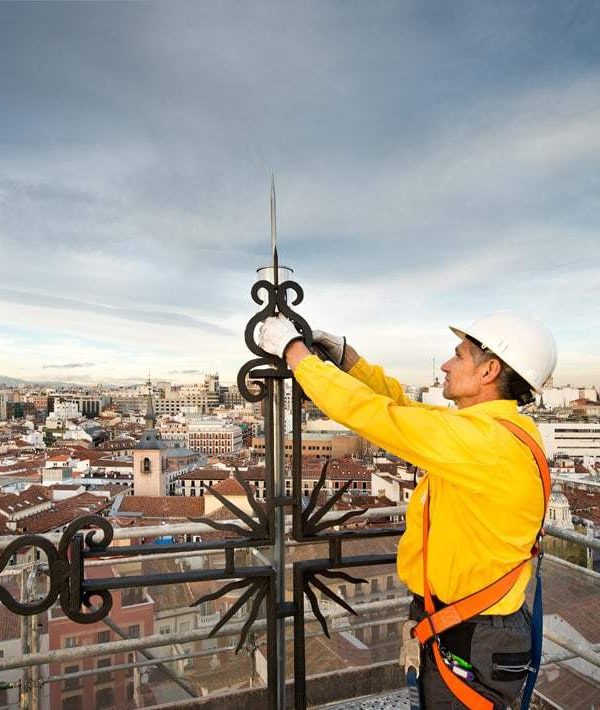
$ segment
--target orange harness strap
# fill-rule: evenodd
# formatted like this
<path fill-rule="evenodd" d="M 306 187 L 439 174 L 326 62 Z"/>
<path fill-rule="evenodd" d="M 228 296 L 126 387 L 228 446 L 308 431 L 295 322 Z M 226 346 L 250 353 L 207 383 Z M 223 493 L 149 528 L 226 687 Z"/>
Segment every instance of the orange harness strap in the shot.
<path fill-rule="evenodd" d="M 484 588 L 447 606 L 440 610 L 436 611 L 428 581 L 427 569 L 429 525 L 429 491 L 427 491 L 423 516 L 423 560 L 424 582 L 424 605 L 427 616 L 416 625 L 413 632 L 422 646 L 431 640 L 434 657 L 439 673 L 450 690 L 460 702 L 473 710 L 493 710 L 493 703 L 485 698 L 454 674 L 444 661 L 441 654 L 438 637 L 440 633 L 461 623 L 486 610 L 502 599 L 514 585 L 523 569 L 538 552 L 537 542 L 543 533 L 541 528 L 532 547 L 531 557 L 521 563 L 502 577 Z M 533 438 L 522 429 L 508 420 L 497 420 L 529 447 L 539 469 L 544 495 L 544 521 L 551 488 L 551 478 L 546 458 L 541 448 Z"/>

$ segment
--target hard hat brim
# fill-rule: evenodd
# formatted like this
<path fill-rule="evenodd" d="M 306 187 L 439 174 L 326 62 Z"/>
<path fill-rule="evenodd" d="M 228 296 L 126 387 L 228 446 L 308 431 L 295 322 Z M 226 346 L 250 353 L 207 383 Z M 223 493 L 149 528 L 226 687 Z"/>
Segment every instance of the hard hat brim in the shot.
<path fill-rule="evenodd" d="M 465 331 L 453 326 L 449 326 L 450 329 L 458 338 L 463 339 L 465 338 L 467 334 Z"/>

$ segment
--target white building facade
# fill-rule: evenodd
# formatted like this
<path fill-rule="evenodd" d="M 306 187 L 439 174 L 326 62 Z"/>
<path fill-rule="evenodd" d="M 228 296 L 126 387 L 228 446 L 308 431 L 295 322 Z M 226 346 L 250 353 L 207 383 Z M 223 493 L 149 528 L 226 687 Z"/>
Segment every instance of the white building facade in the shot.
<path fill-rule="evenodd" d="M 562 421 L 558 422 L 536 422 L 543 440 L 546 456 L 550 459 L 554 458 L 558 453 L 571 457 L 585 458 L 592 462 L 600 461 L 600 423 L 577 421 Z"/>

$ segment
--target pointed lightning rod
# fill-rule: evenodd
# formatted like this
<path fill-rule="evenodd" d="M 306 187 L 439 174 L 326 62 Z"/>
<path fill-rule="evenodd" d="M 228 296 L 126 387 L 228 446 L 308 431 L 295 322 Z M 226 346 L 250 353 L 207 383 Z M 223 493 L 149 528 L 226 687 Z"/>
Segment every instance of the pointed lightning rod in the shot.
<path fill-rule="evenodd" d="M 285 460 L 284 437 L 285 433 L 284 418 L 284 384 L 282 379 L 277 379 L 273 382 L 272 397 L 273 476 L 274 494 L 278 499 L 285 495 L 284 479 L 285 473 Z M 277 606 L 282 609 L 285 603 L 285 522 L 283 506 L 278 506 L 275 511 L 274 567 L 276 571 L 275 592 Z M 277 709 L 282 710 L 286 707 L 285 682 L 286 654 L 286 639 L 285 618 L 281 617 L 276 619 L 277 655 Z M 274 175 L 272 171 L 271 176 L 271 241 L 273 268 L 273 285 L 278 289 L 279 271 L 276 229 L 276 201 Z"/>
<path fill-rule="evenodd" d="M 273 171 L 271 174 L 271 198 L 270 202 L 271 214 L 271 243 L 273 267 L 274 286 L 278 286 L 278 276 L 279 278 L 278 267 L 277 240 L 276 223 L 276 199 L 274 177 Z"/>

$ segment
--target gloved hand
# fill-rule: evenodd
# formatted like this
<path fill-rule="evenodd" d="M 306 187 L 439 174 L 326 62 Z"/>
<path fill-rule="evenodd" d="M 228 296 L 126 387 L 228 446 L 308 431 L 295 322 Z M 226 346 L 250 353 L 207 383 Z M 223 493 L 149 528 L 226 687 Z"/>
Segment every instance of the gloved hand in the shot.
<path fill-rule="evenodd" d="M 346 338 L 343 336 L 337 336 L 321 330 L 312 330 L 313 340 L 313 345 L 318 346 L 316 354 L 321 357 L 320 349 L 325 356 L 329 360 L 339 368 L 342 364 L 346 347 Z"/>
<path fill-rule="evenodd" d="M 266 319 L 260 327 L 258 344 L 264 350 L 269 353 L 277 356 L 283 358 L 286 347 L 293 341 L 304 337 L 298 332 L 293 323 L 282 314 L 280 312 L 276 317 L 272 316 Z"/>

